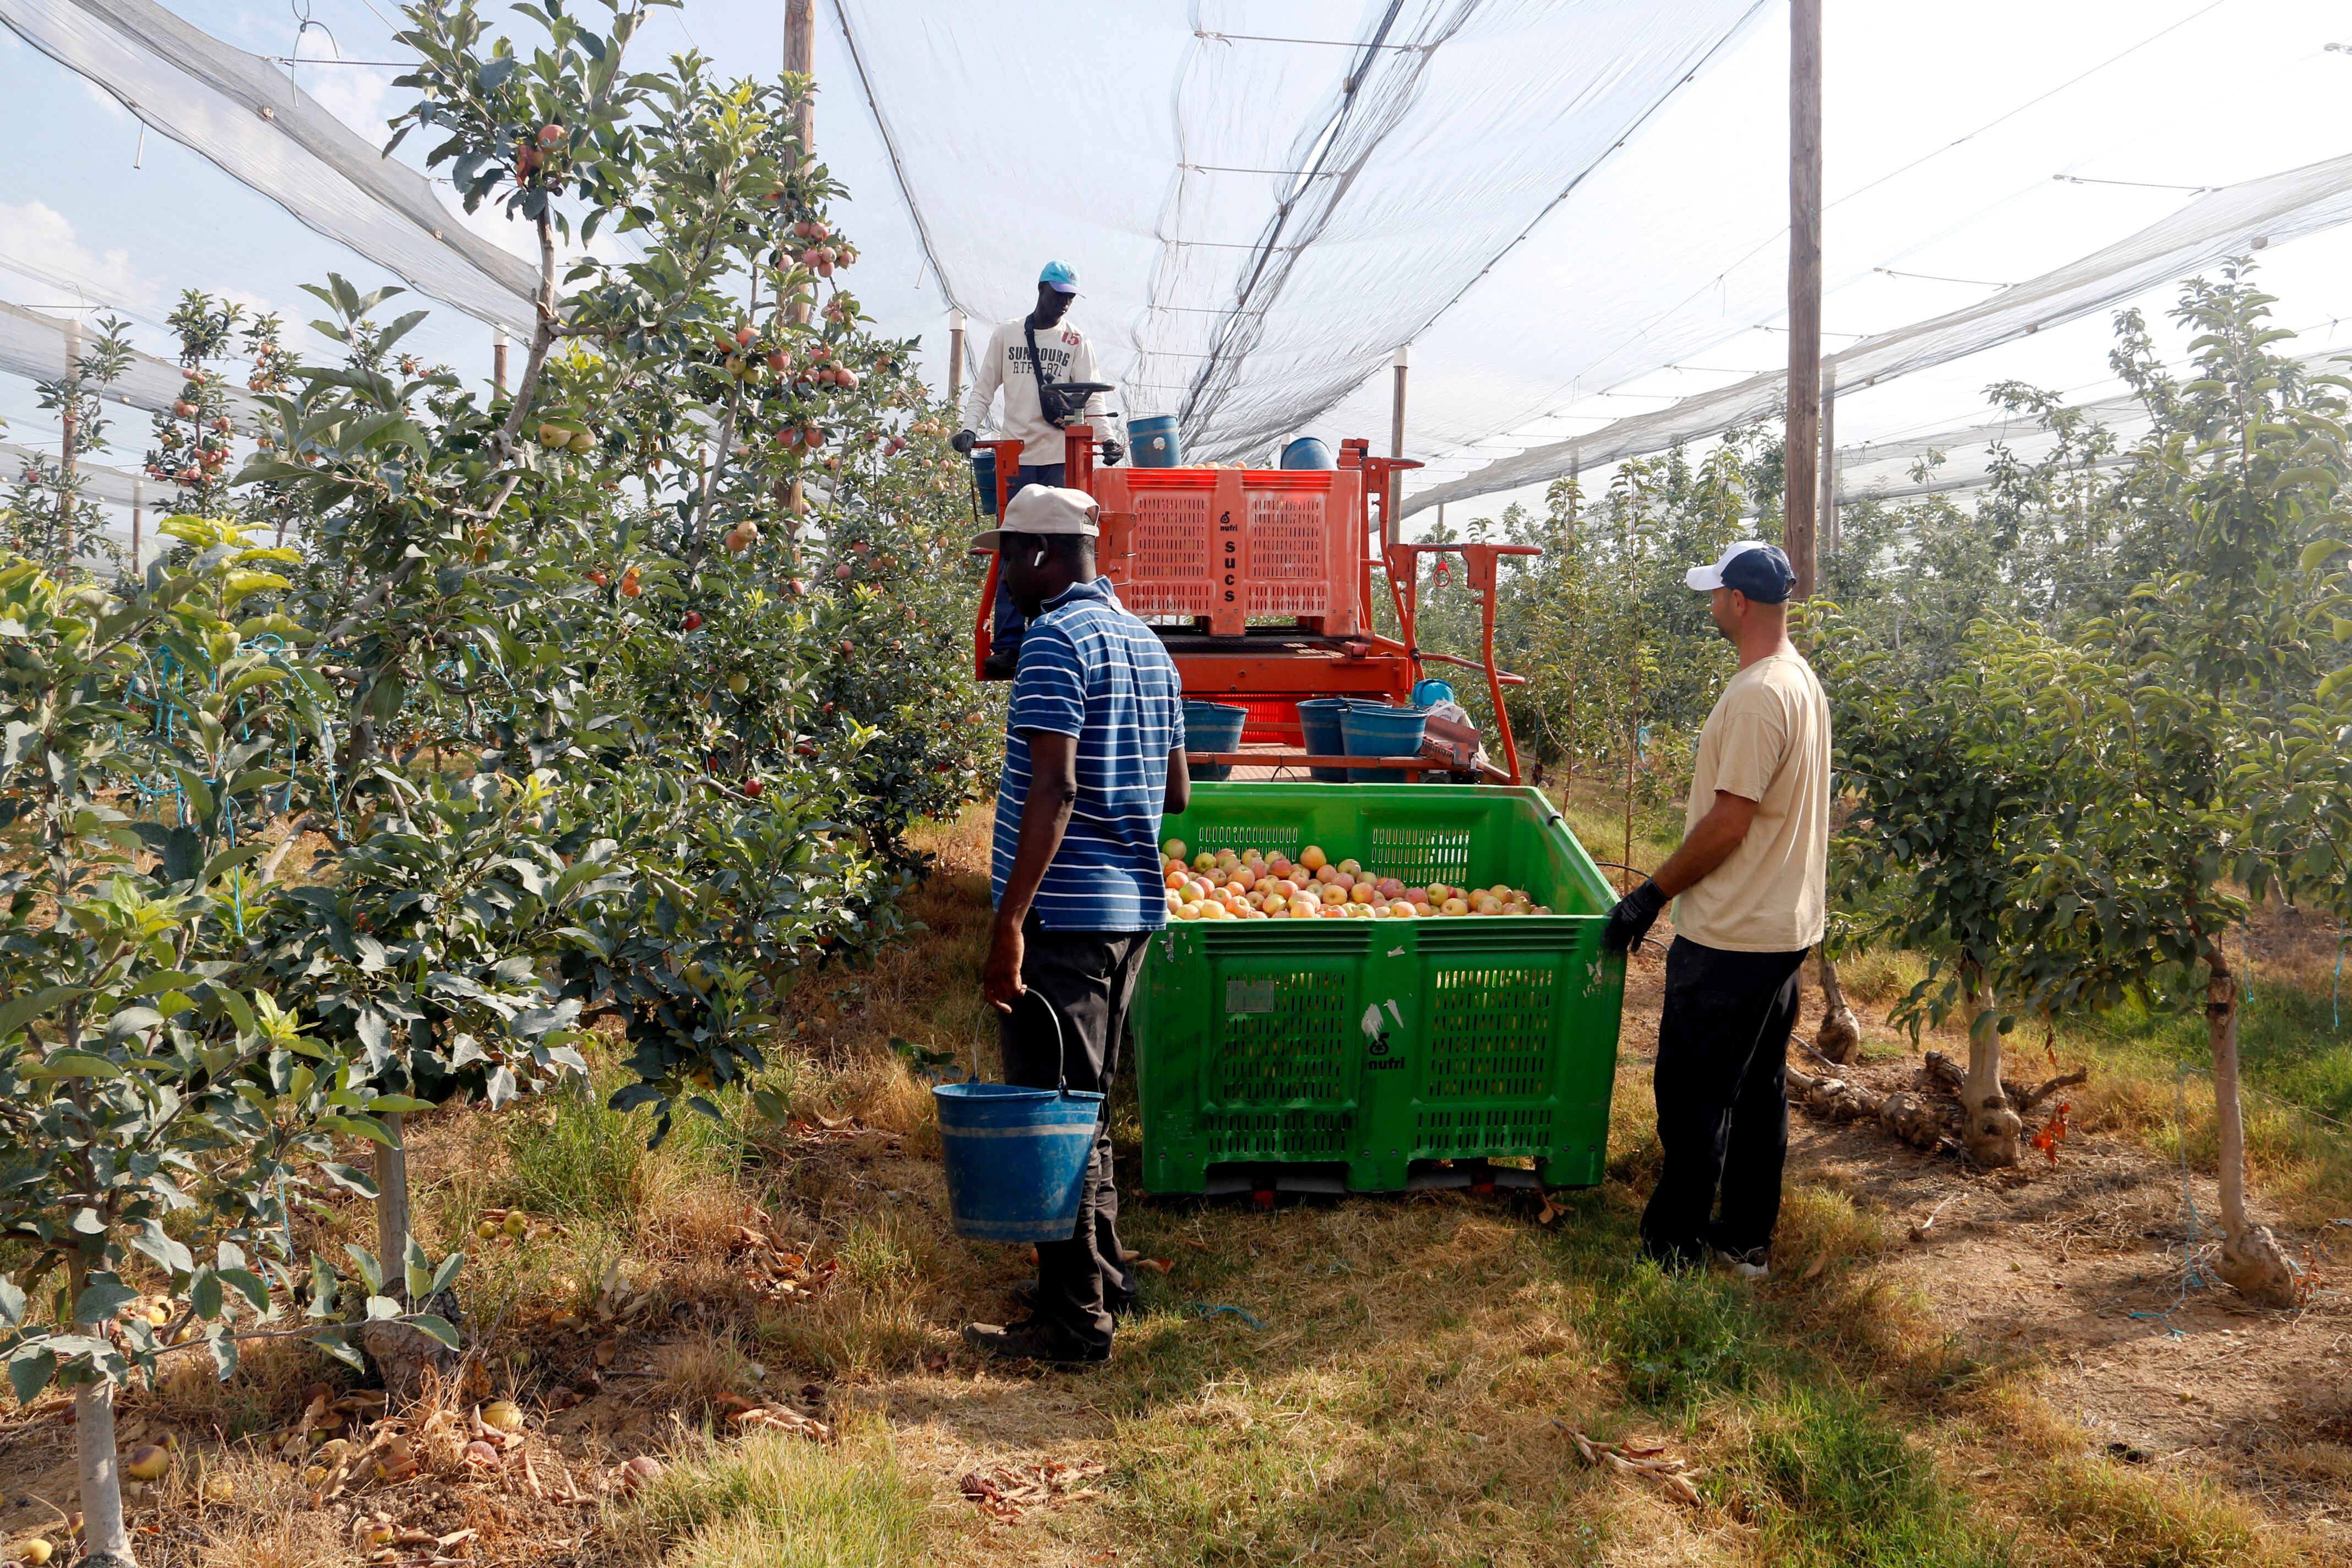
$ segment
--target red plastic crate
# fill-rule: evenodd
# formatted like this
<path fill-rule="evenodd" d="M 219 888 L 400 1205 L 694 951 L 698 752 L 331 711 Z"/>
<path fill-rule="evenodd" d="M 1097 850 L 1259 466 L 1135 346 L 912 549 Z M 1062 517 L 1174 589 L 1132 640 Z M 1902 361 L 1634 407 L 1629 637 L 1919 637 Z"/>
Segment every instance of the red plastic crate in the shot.
<path fill-rule="evenodd" d="M 1099 566 L 1136 615 L 1205 616 L 1212 636 L 1241 637 L 1251 619 L 1294 619 L 1308 630 L 1328 636 L 1355 636 L 1360 629 L 1359 596 L 1365 564 L 1360 470 L 1156 469 L 1096 468 L 1092 477 L 1106 526 Z"/>

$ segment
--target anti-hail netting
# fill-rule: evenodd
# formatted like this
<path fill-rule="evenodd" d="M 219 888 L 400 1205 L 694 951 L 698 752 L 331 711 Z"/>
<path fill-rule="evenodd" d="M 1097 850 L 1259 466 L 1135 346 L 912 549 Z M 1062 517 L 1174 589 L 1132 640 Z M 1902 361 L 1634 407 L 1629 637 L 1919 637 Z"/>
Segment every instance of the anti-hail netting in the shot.
<path fill-rule="evenodd" d="M 245 184 L 273 198 L 302 223 L 375 262 L 418 289 L 485 321 L 528 333 L 537 282 L 534 268 L 475 235 L 441 202 L 430 180 L 382 153 L 382 145 L 348 127 L 265 60 L 219 41 L 149 0 L 0 0 L 0 21 L 40 51 L 102 87 L 146 124 L 201 154 Z"/>
<path fill-rule="evenodd" d="M 1427 327 L 1743 29 L 1772 8 L 1761 0 L 1607 0 L 1570 7 L 1533 1 L 1400 0 L 1370 9 L 1347 0 L 1269 6 L 1229 0 L 1162 6 L 1086 48 L 1055 48 L 1071 74 L 1023 91 L 1040 58 L 1037 40 L 1065 33 L 1065 8 L 1041 4 L 957 8 L 837 0 L 834 11 L 946 292 L 982 323 L 1026 310 L 1044 244 L 1080 262 L 1084 319 L 1125 391 L 1128 415 L 1177 414 L 1192 456 L 1213 460 L 1256 455 L 1317 420 Z"/>
<path fill-rule="evenodd" d="M 824 0 L 818 51 L 820 153 L 853 186 L 844 215 L 869 255 L 856 287 L 885 331 L 939 341 L 946 300 L 971 312 L 971 346 L 1027 305 L 1039 261 L 1057 255 L 1082 271 L 1079 314 L 1128 414 L 1178 414 L 1191 458 L 1265 460 L 1290 435 L 1387 437 L 1391 354 L 1414 345 L 1406 450 L 1431 462 L 1407 487 L 1412 510 L 1501 491 L 1780 416 L 1785 246 L 1786 8 L 1780 0 L 1196 0 L 1076 10 L 1035 0 Z M 2352 163 L 2339 123 L 2307 111 L 2334 99 L 2352 55 L 2324 50 L 2341 15 L 2317 0 L 2278 0 L 2248 29 L 2226 0 L 2092 0 L 2054 11 L 2028 0 L 1989 0 L 1945 21 L 1850 0 L 1828 0 L 1828 322 L 1839 389 L 1842 474 L 1874 489 L 1909 482 L 1890 453 L 1921 429 L 1976 437 L 1977 354 L 2012 364 L 2021 344 L 2080 348 L 2045 384 L 2080 378 L 2098 312 L 2263 241 L 2276 247 L 2352 217 Z M 428 296 L 520 332 L 530 321 L 530 267 L 464 225 L 430 179 L 380 152 L 380 119 L 339 120 L 272 66 L 147 0 L 0 0 L 0 23 L 299 219 Z M 692 0 L 688 13 L 655 13 L 643 48 L 708 47 L 722 73 L 772 75 L 781 18 L 771 0 Z M 63 324 L 37 311 L 0 310 L 0 372 L 53 380 L 63 362 Z M 169 406 L 177 372 L 146 358 L 110 395 L 143 408 Z M 337 21 L 356 55 L 397 55 L 383 10 L 343 7 Z M 196 246 L 150 262 L 215 290 Z M 211 0 L 173 1 L 219 24 L 235 15 Z M 1922 37 L 1933 37 L 1936 69 L 1916 68 Z M 2277 174 L 2286 147 L 2316 160 Z"/>
<path fill-rule="evenodd" d="M 2231 257 L 2335 226 L 2352 218 L 2352 155 L 2214 191 L 2114 246 L 1964 309 L 1866 339 L 1825 358 L 1825 372 L 1843 391 L 1862 389 L 2079 318 Z M 1764 374 L 1489 465 L 1461 479 L 1423 490 L 1407 500 L 1406 512 L 1564 477 L 1577 470 L 1660 451 L 1744 426 L 1779 420 L 1786 399 L 1786 375 L 1782 373 Z"/>

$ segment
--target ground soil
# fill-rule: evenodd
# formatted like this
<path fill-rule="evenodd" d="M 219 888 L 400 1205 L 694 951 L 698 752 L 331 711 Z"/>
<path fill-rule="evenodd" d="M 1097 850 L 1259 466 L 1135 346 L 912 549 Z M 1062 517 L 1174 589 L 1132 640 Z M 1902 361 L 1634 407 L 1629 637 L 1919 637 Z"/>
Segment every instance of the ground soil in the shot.
<path fill-rule="evenodd" d="M 2273 1514 L 2336 1535 L 2352 1555 L 2352 1227 L 2337 1237 L 2279 1233 L 2313 1285 L 2305 1306 L 2284 1312 L 2250 1309 L 2210 1271 L 2220 1238 L 2215 1182 L 2163 1162 L 2140 1143 L 2078 1131 L 2011 1171 L 1983 1172 L 1952 1151 L 1919 1152 L 1868 1122 L 1841 1122 L 1792 1106 L 1789 1178 L 1822 1184 L 1887 1222 L 1899 1245 L 1876 1265 L 1916 1289 L 1972 1352 L 1995 1363 L 2024 1358 L 2039 1368 L 2042 1396 L 2116 1458 L 2208 1477 Z M 1791 1064 L 1885 1092 L 1934 1094 L 1908 1037 L 1858 1003 L 1864 1023 L 1865 1062 L 1834 1068 L 1792 1046 Z M 1654 1055 L 1664 962 L 1650 952 L 1630 974 L 1624 1046 L 1637 1058 Z M 1926 1045 L 1964 1054 L 1967 1042 L 1956 1030 Z M 2316 947 L 2299 929 L 2278 938 L 2283 948 Z M 1801 1274 L 1811 1259 L 1781 1257 L 1774 1267 Z M 1818 1018 L 1818 993 L 1810 994 L 1803 1014 Z M 2253 1217 L 2278 1226 L 2256 1198 Z M 2046 1105 L 2027 1124 L 2046 1122 Z"/>

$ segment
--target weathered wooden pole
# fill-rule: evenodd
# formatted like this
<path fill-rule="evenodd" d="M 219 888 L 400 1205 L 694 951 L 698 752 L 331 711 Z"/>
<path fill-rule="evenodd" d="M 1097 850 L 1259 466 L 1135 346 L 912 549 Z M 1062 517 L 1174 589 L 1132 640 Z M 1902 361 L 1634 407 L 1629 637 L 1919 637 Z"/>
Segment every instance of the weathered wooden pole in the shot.
<path fill-rule="evenodd" d="M 1835 361 L 1823 363 L 1821 397 L 1820 476 L 1817 525 L 1821 558 L 1834 558 L 1840 550 L 1837 497 L 1837 468 L 1834 405 L 1837 397 Z"/>
<path fill-rule="evenodd" d="M 805 78 L 814 76 L 814 0 L 786 0 L 783 68 L 786 73 Z M 805 167 L 814 158 L 814 97 L 804 92 L 793 114 L 797 156 Z M 795 476 L 790 482 L 786 495 L 787 530 L 796 538 L 799 520 L 807 510 L 803 480 Z M 789 318 L 794 324 L 805 324 L 811 317 L 814 281 L 803 279 L 790 304 Z"/>
<path fill-rule="evenodd" d="M 505 397 L 508 386 L 509 336 L 505 326 L 494 324 L 493 351 L 493 381 L 497 396 Z"/>
<path fill-rule="evenodd" d="M 1410 345 L 1406 343 L 1396 348 L 1393 359 L 1393 380 L 1391 458 L 1402 459 L 1405 454 L 1406 405 Z M 1402 496 L 1402 472 L 1391 473 L 1384 510 L 1383 545 L 1394 542 L 1401 539 L 1401 528 L 1398 521 Z"/>
<path fill-rule="evenodd" d="M 951 407 L 961 403 L 967 317 L 961 309 L 951 309 L 949 316 L 950 334 L 950 359 L 947 398 Z"/>
<path fill-rule="evenodd" d="M 1790 127 L 1790 243 L 1788 274 L 1789 358 L 1785 449 L 1784 545 L 1796 576 L 1796 596 L 1810 597 L 1816 583 L 1816 530 L 1820 466 L 1822 158 L 1822 0 L 1791 0 Z"/>
<path fill-rule="evenodd" d="M 69 317 L 66 324 L 67 351 L 61 423 L 61 458 L 58 489 L 60 560 L 58 568 L 60 574 L 70 573 L 76 552 L 74 499 L 79 435 L 79 403 L 81 386 L 81 331 L 79 316 Z"/>

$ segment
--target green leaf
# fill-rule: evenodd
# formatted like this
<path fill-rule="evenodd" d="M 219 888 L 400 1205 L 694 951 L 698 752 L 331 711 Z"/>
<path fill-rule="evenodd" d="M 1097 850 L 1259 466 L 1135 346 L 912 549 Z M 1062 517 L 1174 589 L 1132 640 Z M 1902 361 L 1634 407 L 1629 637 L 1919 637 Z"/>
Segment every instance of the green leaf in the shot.
<path fill-rule="evenodd" d="M 8 1374 L 12 1391 L 20 1405 L 29 1405 L 46 1389 L 55 1373 L 58 1363 L 56 1353 L 43 1346 L 37 1343 L 20 1346 L 11 1356 L 8 1365 Z"/>
<path fill-rule="evenodd" d="M 0 1042 L 4 1042 L 24 1025 L 65 1003 L 88 994 L 87 988 L 79 986 L 54 986 L 35 992 L 0 1007 Z"/>
<path fill-rule="evenodd" d="M 435 1102 L 406 1095 L 390 1094 L 370 1098 L 366 1102 L 367 1110 L 376 1113 L 414 1113 L 428 1111 L 436 1109 Z"/>
<path fill-rule="evenodd" d="M 13 1328 L 21 1323 L 26 1302 L 26 1293 L 7 1276 L 0 1273 L 0 1322 Z"/>
<path fill-rule="evenodd" d="M 23 1063 L 19 1069 L 27 1079 L 44 1079 L 82 1077 L 121 1079 L 124 1075 L 121 1068 L 105 1058 L 86 1051 L 67 1050 L 57 1052 L 37 1062 Z"/>
<path fill-rule="evenodd" d="M 271 1305 L 267 1283 L 250 1268 L 228 1268 L 218 1270 L 218 1278 L 233 1287 L 248 1300 L 257 1313 L 268 1314 Z"/>
<path fill-rule="evenodd" d="M 366 1316 L 371 1321 L 382 1321 L 399 1318 L 402 1314 L 402 1305 L 397 1300 L 379 1294 L 373 1294 L 366 1300 Z"/>
<path fill-rule="evenodd" d="M 316 1125 L 322 1131 L 363 1138 L 383 1147 L 394 1147 L 397 1143 L 385 1127 L 373 1117 L 354 1114 L 323 1118 Z"/>
<path fill-rule="evenodd" d="M 73 1320 L 78 1324 L 101 1324 L 113 1319 L 121 1309 L 138 1299 L 140 1292 L 114 1279 L 100 1279 L 88 1286 L 75 1300 L 72 1310 Z"/>
<path fill-rule="evenodd" d="M 129 1244 L 132 1249 L 151 1258 L 175 1277 L 192 1272 L 195 1267 L 193 1255 L 184 1245 L 168 1234 L 157 1219 L 150 1217 L 142 1221 L 139 1233 L 130 1239 Z"/>
<path fill-rule="evenodd" d="M 313 1319 L 332 1318 L 337 1313 L 340 1290 L 340 1279 L 333 1268 L 324 1258 L 314 1254 L 312 1261 L 310 1293 L 305 1314 Z"/>
<path fill-rule="evenodd" d="M 457 1351 L 461 1346 L 455 1328 L 438 1315 L 420 1312 L 409 1320 L 410 1325 L 432 1338 L 451 1351 Z"/>
<path fill-rule="evenodd" d="M 248 1034 L 257 1032 L 257 1026 L 255 1015 L 242 995 L 235 988 L 215 984 L 209 987 L 210 994 L 230 1016 L 240 1031 Z"/>
<path fill-rule="evenodd" d="M 354 1244 L 347 1244 L 345 1249 L 353 1261 L 362 1283 L 371 1296 L 381 1294 L 383 1288 L 383 1271 L 379 1261 L 373 1253 Z"/>
<path fill-rule="evenodd" d="M 323 1352 L 363 1375 L 368 1370 L 364 1358 L 349 1342 L 348 1336 L 340 1331 L 319 1335 L 310 1342 Z"/>

